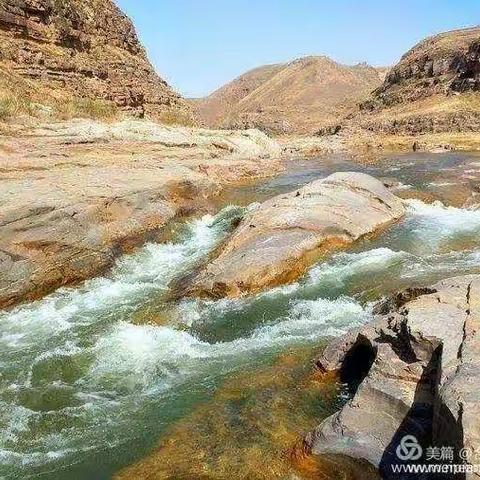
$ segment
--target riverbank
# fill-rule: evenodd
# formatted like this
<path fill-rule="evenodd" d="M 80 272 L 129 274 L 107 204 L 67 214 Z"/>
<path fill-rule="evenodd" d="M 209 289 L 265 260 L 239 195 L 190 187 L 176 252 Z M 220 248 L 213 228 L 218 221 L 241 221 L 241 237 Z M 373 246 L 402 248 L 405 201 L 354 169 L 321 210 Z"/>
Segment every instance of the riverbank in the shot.
<path fill-rule="evenodd" d="M 239 131 L 212 130 L 164 126 L 146 121 L 129 121 L 106 123 L 82 120 L 39 125 L 26 120 L 19 124 L 3 124 L 0 145 L 0 202 L 4 205 L 0 219 L 0 260 L 2 267 L 0 277 L 0 307 L 6 307 L 38 298 L 63 285 L 73 284 L 107 271 L 118 256 L 149 240 L 159 239 L 170 223 L 189 214 L 208 211 L 225 189 L 271 176 L 283 169 L 288 159 L 328 153 L 348 156 L 361 163 L 377 162 L 384 154 L 383 144 L 367 142 L 345 134 L 311 138 L 302 137 L 271 139 L 257 130 Z M 396 148 L 411 149 L 411 140 L 395 144 Z M 465 146 L 472 145 L 465 138 Z"/>
<path fill-rule="evenodd" d="M 285 154 L 312 157 L 320 155 L 342 152 L 355 156 L 361 161 L 368 161 L 368 159 L 377 159 L 383 155 L 391 153 L 401 153 L 414 151 L 436 153 L 448 151 L 480 151 L 480 134 L 472 132 L 461 133 L 457 132 L 435 133 L 429 133 L 414 135 L 392 135 L 369 132 L 363 129 L 347 127 L 339 130 L 337 134 L 328 134 L 312 136 L 281 136 L 277 138 Z"/>
<path fill-rule="evenodd" d="M 278 144 L 259 131 L 253 130 L 239 132 L 167 127 L 149 122 L 127 121 L 109 124 L 80 120 L 47 125 L 22 125 L 15 129 L 15 135 L 4 135 L 0 141 L 0 201 L 2 208 L 0 219 L 0 308 L 42 296 L 60 286 L 74 283 L 95 276 L 109 268 L 118 255 L 147 240 L 157 238 L 171 221 L 185 215 L 208 210 L 211 201 L 226 186 L 272 175 L 283 168 Z"/>

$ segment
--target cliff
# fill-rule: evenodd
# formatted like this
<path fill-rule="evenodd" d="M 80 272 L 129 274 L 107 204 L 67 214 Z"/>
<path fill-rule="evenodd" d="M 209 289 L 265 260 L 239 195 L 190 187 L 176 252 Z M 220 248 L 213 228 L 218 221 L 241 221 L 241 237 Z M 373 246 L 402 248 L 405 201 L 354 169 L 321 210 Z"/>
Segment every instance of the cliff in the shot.
<path fill-rule="evenodd" d="M 425 39 L 408 51 L 390 71 L 381 86 L 374 91 L 369 99 L 360 104 L 360 113 L 356 118 L 365 129 L 391 134 L 407 134 L 453 132 L 476 132 L 480 126 L 480 27 L 466 29 L 450 31 Z"/>
<path fill-rule="evenodd" d="M 0 0 L 0 89 L 3 111 L 0 107 L 0 116 L 6 117 L 8 114 L 50 112 L 68 115 L 68 109 L 93 110 L 118 110 L 135 117 L 150 117 L 168 121 L 191 121 L 191 112 L 188 104 L 157 75 L 137 37 L 133 24 L 111 0 Z"/>

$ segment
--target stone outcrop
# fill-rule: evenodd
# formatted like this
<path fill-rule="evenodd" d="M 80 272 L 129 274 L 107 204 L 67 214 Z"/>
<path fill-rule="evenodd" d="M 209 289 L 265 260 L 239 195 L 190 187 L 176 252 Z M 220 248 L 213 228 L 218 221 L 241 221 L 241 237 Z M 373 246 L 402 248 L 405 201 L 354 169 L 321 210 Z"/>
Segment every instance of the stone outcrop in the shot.
<path fill-rule="evenodd" d="M 419 458 L 417 463 L 426 463 L 425 448 L 429 446 L 451 446 L 456 453 L 452 463 L 478 463 L 480 448 L 480 275 L 471 275 L 444 280 L 428 288 L 409 289 L 382 302 L 374 308 L 375 318 L 370 324 L 352 331 L 331 343 L 317 361 L 318 369 L 338 372 L 341 380 L 348 384 L 352 397 L 340 411 L 327 419 L 306 438 L 313 454 L 334 453 L 365 459 L 379 467 L 384 478 L 401 478 L 392 473 L 391 464 L 404 463 L 396 456 L 396 450 L 405 435 L 414 435 L 424 450 L 423 462 Z M 473 474 L 458 478 L 479 478 Z M 458 458 L 462 448 L 466 458 Z"/>
<path fill-rule="evenodd" d="M 72 143 L 99 143 L 113 141 L 126 141 L 143 142 L 170 149 L 170 155 L 177 149 L 181 150 L 192 149 L 199 156 L 199 149 L 205 150 L 205 156 L 212 158 L 230 156 L 246 159 L 251 158 L 277 158 L 281 156 L 282 150 L 277 142 L 258 130 L 253 129 L 240 131 L 214 130 L 196 128 L 169 126 L 148 121 L 128 120 L 112 123 L 105 123 L 79 119 L 66 122 L 46 124 L 22 130 L 24 135 L 38 136 L 44 138 L 59 138 Z"/>
<path fill-rule="evenodd" d="M 138 40 L 133 24 L 111 0 L 1 0 L 0 5 L 0 75 L 10 75 L 10 82 L 20 84 L 14 80 L 18 78 L 29 80 L 31 88 L 42 88 L 54 97 L 86 97 L 111 101 L 128 114 L 139 117 L 148 116 L 164 119 L 192 121 L 190 107 L 155 72 Z"/>
<path fill-rule="evenodd" d="M 480 28 L 476 27 L 462 30 L 456 30 L 440 34 L 424 40 L 415 46 L 402 57 L 399 63 L 392 68 L 386 76 L 384 83 L 373 93 L 374 100 L 386 106 L 416 100 L 438 94 L 447 94 L 453 92 L 463 92 L 480 90 L 480 70 L 479 66 L 480 54 Z M 375 104 L 371 102 L 364 102 L 363 108 L 374 108 Z"/>
<path fill-rule="evenodd" d="M 414 134 L 456 132 L 478 132 L 480 125 L 480 112 L 478 98 L 480 87 L 480 27 L 447 32 L 425 39 L 408 51 L 388 73 L 382 85 L 373 92 L 369 99 L 360 104 L 360 112 L 353 121 L 369 131 L 387 134 Z"/>
<path fill-rule="evenodd" d="M 85 121 L 78 121 L 40 126 L 23 132 L 23 137 L 5 137 L 0 148 L 0 202 L 2 206 L 0 214 L 0 307 L 39 297 L 59 286 L 86 279 L 101 272 L 110 266 L 118 254 L 149 238 L 157 238 L 169 221 L 182 215 L 206 208 L 209 200 L 226 184 L 269 175 L 283 167 L 276 156 L 281 151 L 278 145 L 259 131 L 229 132 L 167 127 L 148 122 L 131 120 L 106 125 Z"/>
<path fill-rule="evenodd" d="M 336 173 L 324 179 L 315 181 L 296 191 L 274 197 L 248 213 L 215 258 L 191 279 L 187 279 L 189 293 L 210 297 L 237 296 L 258 291 L 296 279 L 321 255 L 333 249 L 344 246 L 387 225 L 401 217 L 405 211 L 401 201 L 386 189 L 381 182 L 365 174 L 359 173 Z"/>

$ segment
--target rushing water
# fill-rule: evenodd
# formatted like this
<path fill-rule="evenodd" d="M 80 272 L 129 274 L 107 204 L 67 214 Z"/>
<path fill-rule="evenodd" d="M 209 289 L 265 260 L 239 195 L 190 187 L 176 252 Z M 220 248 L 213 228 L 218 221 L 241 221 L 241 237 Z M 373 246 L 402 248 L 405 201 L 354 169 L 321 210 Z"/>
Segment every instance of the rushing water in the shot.
<path fill-rule="evenodd" d="M 216 215 L 188 221 L 170 244 L 148 244 L 135 254 L 121 258 L 108 277 L 93 279 L 76 288 L 63 288 L 42 300 L 0 313 L 0 478 L 96 479 L 110 477 L 115 471 L 147 453 L 168 427 L 188 415 L 198 404 L 205 402 L 224 381 L 245 369 L 260 368 L 290 349 L 317 346 L 321 340 L 368 321 L 372 302 L 391 291 L 414 284 L 427 284 L 448 276 L 470 272 L 480 272 L 480 210 L 459 207 L 465 202 L 474 205 L 480 161 L 476 156 L 444 154 L 393 157 L 376 166 L 359 166 L 340 158 L 296 162 L 285 174 L 259 184 L 229 191 L 222 201 L 238 199 L 242 207 L 226 206 Z M 243 299 L 214 301 L 184 300 L 172 303 L 168 284 L 200 262 L 224 239 L 253 202 L 293 188 L 335 170 L 360 169 L 378 176 L 396 177 L 398 192 L 416 191 L 429 195 L 430 204 L 418 199 L 406 200 L 407 216 L 376 240 L 369 240 L 312 267 L 300 281 Z M 438 200 L 450 201 L 454 206 L 446 206 Z"/>

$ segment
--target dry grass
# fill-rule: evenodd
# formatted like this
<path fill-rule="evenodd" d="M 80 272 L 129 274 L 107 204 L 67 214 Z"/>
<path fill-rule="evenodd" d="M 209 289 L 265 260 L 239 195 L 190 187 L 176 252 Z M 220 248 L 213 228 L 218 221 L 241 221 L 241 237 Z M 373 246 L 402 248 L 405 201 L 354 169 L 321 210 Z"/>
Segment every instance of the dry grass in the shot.
<path fill-rule="evenodd" d="M 23 115 L 40 118 L 45 117 L 64 120 L 75 118 L 87 118 L 101 120 L 106 120 L 115 119 L 118 115 L 118 108 L 113 102 L 97 99 L 71 97 L 57 98 L 48 98 L 42 102 L 37 102 L 27 96 L 13 93 L 7 94 L 0 93 L 0 121 L 6 121 L 17 118 Z"/>
<path fill-rule="evenodd" d="M 21 115 L 34 115 L 34 109 L 33 105 L 29 100 L 24 97 L 14 95 L 10 94 L 0 95 L 0 120 L 4 121 L 10 119 L 8 118 L 17 117 Z"/>
<path fill-rule="evenodd" d="M 445 132 L 447 133 L 427 134 L 417 136 L 399 135 L 379 135 L 376 140 L 380 144 L 387 150 L 411 150 L 414 142 L 424 143 L 431 148 L 443 145 L 451 146 L 453 149 L 463 151 L 475 151 L 480 150 L 480 133 L 463 133 Z"/>
<path fill-rule="evenodd" d="M 118 108 L 114 103 L 105 100 L 86 98 L 78 98 L 74 97 L 66 101 L 61 101 L 57 102 L 54 108 L 56 115 L 61 119 L 82 118 L 86 118 L 102 120 L 106 120 L 115 119 L 118 115 Z"/>
<path fill-rule="evenodd" d="M 382 110 L 374 115 L 377 119 L 388 118 L 396 118 L 400 119 L 415 115 L 422 115 L 440 113 L 467 111 L 480 111 L 480 95 L 477 93 L 462 93 L 464 94 L 447 96 L 443 95 L 437 95 L 433 96 L 413 102 L 408 102 L 390 107 Z"/>
<path fill-rule="evenodd" d="M 18 75 L 13 74 L 6 69 L 0 69 L 0 121 L 5 122 L 22 116 L 57 119 L 86 118 L 106 120 L 117 118 L 119 111 L 117 106 L 112 102 L 100 99 L 75 97 L 67 92 L 58 92 L 40 84 L 28 80 Z"/>
<path fill-rule="evenodd" d="M 416 135 L 386 134 L 375 134 L 362 132 L 358 132 L 349 136 L 347 144 L 350 151 L 363 153 L 370 152 L 376 162 L 380 157 L 382 152 L 389 152 L 412 151 L 414 143 L 416 142 L 428 150 L 434 150 L 443 146 L 458 151 L 480 151 L 480 133 L 471 132 L 465 133 L 458 132 L 430 133 Z"/>
<path fill-rule="evenodd" d="M 182 112 L 174 110 L 168 110 L 157 116 L 156 120 L 165 125 L 174 126 L 194 126 L 195 124 L 194 120 L 189 116 L 187 112 Z"/>

